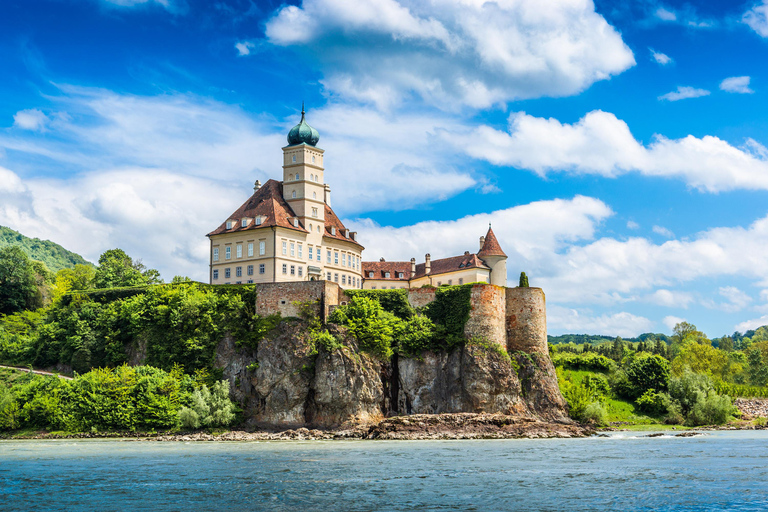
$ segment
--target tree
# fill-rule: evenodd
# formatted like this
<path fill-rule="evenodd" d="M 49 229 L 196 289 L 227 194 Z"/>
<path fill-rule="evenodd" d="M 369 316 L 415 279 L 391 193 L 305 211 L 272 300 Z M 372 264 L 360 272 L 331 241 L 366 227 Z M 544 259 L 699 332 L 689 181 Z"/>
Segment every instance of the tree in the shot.
<path fill-rule="evenodd" d="M 107 288 L 137 286 L 160 283 L 162 282 L 158 271 L 154 269 L 148 269 L 139 261 L 134 262 L 133 259 L 120 249 L 113 249 L 107 251 L 100 256 L 99 261 L 99 266 L 94 274 L 93 284 L 95 288 Z"/>
<path fill-rule="evenodd" d="M 519 287 L 529 287 L 529 281 L 527 276 L 525 272 L 521 272 L 519 280 Z"/>
<path fill-rule="evenodd" d="M 730 360 L 728 354 L 709 345 L 704 345 L 696 343 L 687 343 L 681 349 L 678 356 L 673 360 L 672 369 L 675 375 L 681 375 L 687 367 L 695 373 L 704 374 L 723 379 L 728 375 L 730 364 Z"/>
<path fill-rule="evenodd" d="M 0 314 L 11 314 L 24 309 L 33 309 L 39 300 L 37 287 L 35 270 L 30 260 L 19 246 L 8 246 L 0 250 Z"/>
<path fill-rule="evenodd" d="M 633 357 L 626 369 L 627 378 L 631 387 L 630 389 L 633 398 L 639 397 L 649 390 L 662 391 L 667 389 L 670 376 L 670 365 L 668 361 L 659 355 L 652 355 L 647 353 L 643 353 Z"/>

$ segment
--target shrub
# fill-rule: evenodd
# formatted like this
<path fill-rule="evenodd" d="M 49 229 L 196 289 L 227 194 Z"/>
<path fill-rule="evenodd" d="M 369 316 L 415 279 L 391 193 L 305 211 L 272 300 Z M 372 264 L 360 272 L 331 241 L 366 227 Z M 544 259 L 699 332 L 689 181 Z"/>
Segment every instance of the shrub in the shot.
<path fill-rule="evenodd" d="M 529 287 L 529 281 L 527 276 L 525 272 L 521 272 L 519 280 L 519 287 Z"/>
<path fill-rule="evenodd" d="M 668 408 L 669 398 L 666 394 L 657 392 L 653 389 L 649 389 L 642 394 L 635 402 L 638 408 L 641 412 L 655 416 L 660 416 L 667 413 Z"/>
<path fill-rule="evenodd" d="M 395 326 L 394 333 L 394 338 L 397 343 L 397 352 L 407 357 L 414 357 L 426 350 L 433 350 L 442 348 L 436 345 L 436 327 L 430 319 L 423 316 L 417 315 L 404 322 L 400 322 Z"/>
<path fill-rule="evenodd" d="M 352 297 L 348 305 L 336 308 L 329 319 L 331 322 L 346 326 L 350 332 L 358 341 L 360 350 L 367 352 L 384 359 L 389 359 L 393 353 L 392 349 L 393 327 L 396 317 L 390 313 L 385 312 L 378 301 L 362 296 Z"/>
<path fill-rule="evenodd" d="M 223 380 L 215 383 L 211 389 L 204 385 L 194 390 L 191 398 L 189 407 L 183 407 L 179 410 L 178 417 L 179 423 L 185 428 L 191 428 L 225 426 L 231 424 L 235 417 L 235 407 L 229 398 L 229 381 Z"/>
<path fill-rule="evenodd" d="M 702 397 L 695 403 L 688 416 L 686 422 L 691 425 L 703 425 L 722 424 L 726 423 L 729 417 L 738 410 L 733 406 L 730 397 L 723 395 L 718 395 L 713 391 L 709 391 L 706 396 Z"/>
<path fill-rule="evenodd" d="M 552 354 L 552 361 L 555 366 L 560 366 L 568 369 L 577 370 L 585 370 L 601 372 L 608 372 L 614 366 L 614 362 L 610 359 L 602 355 L 592 352 L 578 353 L 559 352 Z"/>
<path fill-rule="evenodd" d="M 653 355 L 647 353 L 643 353 L 631 358 L 626 367 L 626 373 L 627 379 L 630 385 L 629 393 L 631 398 L 636 398 L 641 396 L 647 391 L 652 389 L 660 391 L 664 391 L 667 389 L 670 376 L 670 366 L 667 360 L 658 355 Z"/>
<path fill-rule="evenodd" d="M 588 421 L 586 414 L 590 405 L 596 402 L 600 403 L 606 400 L 606 396 L 605 392 L 608 388 L 607 381 L 601 376 L 585 376 L 580 383 L 574 382 L 570 372 L 566 372 L 559 368 L 556 369 L 561 391 L 569 406 L 569 412 L 572 418 L 583 422 Z M 594 405 L 590 410 L 590 415 L 596 414 Z M 593 419 L 591 415 L 589 421 Z"/>
<path fill-rule="evenodd" d="M 597 425 L 605 425 L 608 421 L 608 415 L 606 410 L 602 403 L 598 402 L 592 402 L 585 408 L 581 418 L 581 422 Z"/>
<path fill-rule="evenodd" d="M 669 406 L 671 416 L 675 416 L 677 420 L 684 417 L 685 423 L 692 426 L 710 424 L 720 424 L 725 423 L 730 415 L 737 412 L 730 399 L 727 395 L 718 395 L 714 388 L 714 384 L 708 376 L 691 372 L 686 368 L 681 376 L 670 379 L 669 386 L 669 391 L 673 404 Z"/>
<path fill-rule="evenodd" d="M 343 347 L 343 344 L 336 339 L 336 337 L 331 334 L 326 330 L 318 331 L 313 334 L 313 339 L 317 345 L 323 348 L 327 352 L 333 352 L 338 349 Z"/>

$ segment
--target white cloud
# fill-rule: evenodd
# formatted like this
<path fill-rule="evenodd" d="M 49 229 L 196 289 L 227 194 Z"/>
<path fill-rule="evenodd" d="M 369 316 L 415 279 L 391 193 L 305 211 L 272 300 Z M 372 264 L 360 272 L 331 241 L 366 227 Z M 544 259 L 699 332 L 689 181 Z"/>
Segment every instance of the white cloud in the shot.
<path fill-rule="evenodd" d="M 274 45 L 291 46 L 311 54 L 319 61 L 325 75 L 322 82 L 331 93 L 387 108 L 415 94 L 430 103 L 446 110 L 462 107 L 484 108 L 512 100 L 545 96 L 568 96 L 584 90 L 596 81 L 608 79 L 634 65 L 634 56 L 616 31 L 595 11 L 592 2 L 580 0 L 550 0 L 544 9 L 538 0 L 490 2 L 459 0 L 437 0 L 433 2 L 410 0 L 359 0 L 351 4 L 345 0 L 303 0 L 301 7 L 284 6 L 266 24 L 266 36 Z"/>
<path fill-rule="evenodd" d="M 669 329 L 670 333 L 676 324 L 687 321 L 683 318 L 669 315 L 663 318 L 662 323 Z"/>
<path fill-rule="evenodd" d="M 737 189 L 768 190 L 768 165 L 766 149 L 755 141 L 749 139 L 743 148 L 737 148 L 716 137 L 706 136 L 699 138 L 691 136 L 673 140 L 659 135 L 646 147 L 634 138 L 625 122 L 616 118 L 613 114 L 597 110 L 590 112 L 574 124 L 564 124 L 555 119 L 538 118 L 520 112 L 509 115 L 509 131 L 500 131 L 485 125 L 462 132 L 443 131 L 443 137 L 461 148 L 469 155 L 495 164 L 531 170 L 542 176 L 550 172 L 565 172 L 575 174 L 594 174 L 606 177 L 615 177 L 628 172 L 638 172 L 647 176 L 679 178 L 700 191 L 717 192 Z"/>
<path fill-rule="evenodd" d="M 185 14 L 188 10 L 188 6 L 185 0 L 100 0 L 103 4 L 114 7 L 131 8 L 141 6 L 146 6 L 157 5 L 162 7 L 172 14 Z"/>
<path fill-rule="evenodd" d="M 249 41 L 236 42 L 235 47 L 238 52 L 238 56 L 245 56 L 250 55 L 251 49 L 255 48 L 255 44 Z"/>
<path fill-rule="evenodd" d="M 667 307 L 673 307 L 685 309 L 695 300 L 692 294 L 689 293 L 665 289 L 659 289 L 647 296 L 646 300 L 655 304 Z"/>
<path fill-rule="evenodd" d="M 627 228 L 633 230 L 639 229 L 641 227 L 640 226 L 637 222 L 630 220 L 629 220 L 626 225 Z"/>
<path fill-rule="evenodd" d="M 752 8 L 745 12 L 741 20 L 759 35 L 764 38 L 768 37 L 768 4 L 764 1 L 761 3 L 755 4 Z"/>
<path fill-rule="evenodd" d="M 659 100 L 675 101 L 706 96 L 710 94 L 709 90 L 700 89 L 687 86 L 678 86 L 676 90 L 665 94 L 658 97 Z"/>
<path fill-rule="evenodd" d="M 768 315 L 764 315 L 764 316 L 757 318 L 745 321 L 738 324 L 734 327 L 734 330 L 742 332 L 745 332 L 749 330 L 754 330 L 758 328 L 763 326 L 768 325 Z"/>
<path fill-rule="evenodd" d="M 549 329 L 557 332 L 600 335 L 616 335 L 624 337 L 634 337 L 640 334 L 651 330 L 655 323 L 647 318 L 626 312 L 622 312 L 611 314 L 593 315 L 591 311 L 580 311 L 575 309 L 558 306 L 548 306 L 547 311 L 547 321 Z"/>
<path fill-rule="evenodd" d="M 677 21 L 677 16 L 674 12 L 663 7 L 659 7 L 654 13 L 657 18 L 663 21 Z"/>
<path fill-rule="evenodd" d="M 727 92 L 745 94 L 750 94 L 755 92 L 749 87 L 750 83 L 750 76 L 739 76 L 737 77 L 732 77 L 724 79 L 720 84 L 720 89 Z"/>
<path fill-rule="evenodd" d="M 49 121 L 49 118 L 41 111 L 37 109 L 28 109 L 26 110 L 21 110 L 14 115 L 14 126 L 22 129 L 36 131 L 41 131 L 45 130 L 46 125 Z"/>
<path fill-rule="evenodd" d="M 674 233 L 670 230 L 664 227 L 656 225 L 652 226 L 652 231 L 657 234 L 658 234 L 667 238 L 674 238 Z"/>
<path fill-rule="evenodd" d="M 712 300 L 704 301 L 703 303 L 706 307 L 719 310 L 730 313 L 741 311 L 749 305 L 752 301 L 751 297 L 736 287 L 732 286 L 727 286 L 718 288 L 718 293 L 728 301 L 724 303 L 716 303 Z"/>
<path fill-rule="evenodd" d="M 649 48 L 653 59 L 655 62 L 663 66 L 667 65 L 673 62 L 673 59 L 665 54 L 660 52 L 657 52 L 651 48 Z"/>

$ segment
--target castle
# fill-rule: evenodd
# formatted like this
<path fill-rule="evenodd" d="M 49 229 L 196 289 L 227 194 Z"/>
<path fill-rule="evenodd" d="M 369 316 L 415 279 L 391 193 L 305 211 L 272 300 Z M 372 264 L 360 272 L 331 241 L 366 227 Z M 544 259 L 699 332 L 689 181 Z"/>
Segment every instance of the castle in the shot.
<path fill-rule="evenodd" d="M 251 197 L 216 229 L 207 235 L 210 241 L 209 283 L 215 284 L 272 283 L 307 281 L 328 281 L 336 283 L 343 289 L 379 289 L 416 288 L 426 285 L 436 286 L 480 282 L 506 287 L 507 274 L 506 263 L 507 258 L 490 226 L 486 235 L 480 238 L 479 252 L 435 260 L 427 253 L 424 263 L 417 264 L 414 257 L 408 262 L 362 261 L 363 246 L 359 243 L 357 233 L 346 228 L 331 208 L 330 189 L 324 178 L 323 150 L 317 147 L 319 133 L 306 122 L 303 105 L 300 122 L 290 130 L 287 137 L 288 145 L 283 148 L 283 181 L 269 180 L 263 185 L 257 180 Z"/>

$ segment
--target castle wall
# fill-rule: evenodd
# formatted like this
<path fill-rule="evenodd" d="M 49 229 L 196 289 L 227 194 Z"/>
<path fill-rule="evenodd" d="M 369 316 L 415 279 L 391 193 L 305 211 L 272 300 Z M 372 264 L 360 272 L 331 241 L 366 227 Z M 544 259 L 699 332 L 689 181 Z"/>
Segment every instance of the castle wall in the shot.
<path fill-rule="evenodd" d="M 545 296 L 541 288 L 526 287 L 506 288 L 506 326 L 507 350 L 511 353 L 519 350 L 530 353 L 548 354 L 546 322 L 546 309 Z"/>
<path fill-rule="evenodd" d="M 436 288 L 411 288 L 408 292 L 408 301 L 411 306 L 415 308 L 421 308 L 434 301 L 436 294 Z"/>
<path fill-rule="evenodd" d="M 327 283 L 323 281 L 308 281 L 304 282 L 262 283 L 256 285 L 257 296 L 256 301 L 256 313 L 261 316 L 265 316 L 278 313 L 285 317 L 291 316 L 296 317 L 300 316 L 300 308 L 296 302 L 303 302 L 318 301 L 316 314 L 321 315 L 327 286 L 333 287 L 334 283 Z"/>
<path fill-rule="evenodd" d="M 506 348 L 507 342 L 507 337 L 505 321 L 506 303 L 506 288 L 487 284 L 477 284 L 472 287 L 471 302 L 472 306 L 469 318 L 465 325 L 464 334 L 468 337 L 478 337 L 498 344 Z"/>

